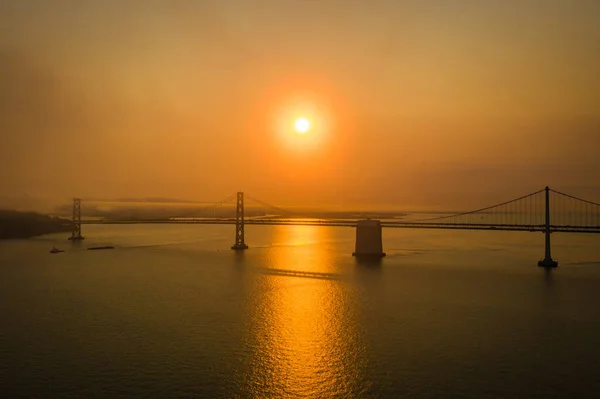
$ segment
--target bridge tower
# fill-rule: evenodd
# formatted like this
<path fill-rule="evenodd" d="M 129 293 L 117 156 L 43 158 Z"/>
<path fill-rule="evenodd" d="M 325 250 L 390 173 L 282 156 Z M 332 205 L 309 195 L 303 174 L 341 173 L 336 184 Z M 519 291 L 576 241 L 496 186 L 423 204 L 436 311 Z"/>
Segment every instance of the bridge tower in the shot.
<path fill-rule="evenodd" d="M 237 192 L 236 209 L 236 231 L 235 244 L 230 249 L 237 250 L 244 250 L 249 248 L 245 243 L 244 236 L 244 196 L 243 192 Z"/>
<path fill-rule="evenodd" d="M 545 258 L 538 262 L 538 266 L 548 268 L 554 268 L 558 267 L 558 262 L 554 261 L 551 256 L 550 225 L 550 190 L 548 186 L 545 189 Z"/>
<path fill-rule="evenodd" d="M 72 228 L 72 234 L 69 240 L 82 240 L 85 238 L 81 234 L 81 198 L 73 198 L 73 205 Z"/>

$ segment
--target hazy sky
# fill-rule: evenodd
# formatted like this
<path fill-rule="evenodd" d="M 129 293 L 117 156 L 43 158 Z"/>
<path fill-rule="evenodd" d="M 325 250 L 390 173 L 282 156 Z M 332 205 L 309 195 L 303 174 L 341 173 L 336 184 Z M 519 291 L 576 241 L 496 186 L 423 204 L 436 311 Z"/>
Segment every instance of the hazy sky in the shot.
<path fill-rule="evenodd" d="M 216 201 L 240 190 L 277 205 L 325 204 L 435 206 L 486 205 L 549 186 L 594 200 L 600 199 L 600 0 L 372 0 L 0 0 L 0 197 L 7 199 L 28 196 L 67 201 L 75 195 L 85 198 L 141 197 L 154 196 Z M 304 138 L 292 132 L 289 125 L 299 113 L 308 117 L 315 128 Z"/>

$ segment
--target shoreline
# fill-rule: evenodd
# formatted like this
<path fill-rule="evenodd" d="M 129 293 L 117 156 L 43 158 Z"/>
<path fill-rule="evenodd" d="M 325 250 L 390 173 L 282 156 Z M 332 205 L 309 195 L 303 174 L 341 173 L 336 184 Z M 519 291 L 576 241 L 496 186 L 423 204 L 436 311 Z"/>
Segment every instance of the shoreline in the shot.
<path fill-rule="evenodd" d="M 49 234 L 67 232 L 71 231 L 71 220 L 58 218 L 32 212 L 23 212 L 7 210 L 0 210 L 0 240 L 22 239 L 26 239 Z"/>

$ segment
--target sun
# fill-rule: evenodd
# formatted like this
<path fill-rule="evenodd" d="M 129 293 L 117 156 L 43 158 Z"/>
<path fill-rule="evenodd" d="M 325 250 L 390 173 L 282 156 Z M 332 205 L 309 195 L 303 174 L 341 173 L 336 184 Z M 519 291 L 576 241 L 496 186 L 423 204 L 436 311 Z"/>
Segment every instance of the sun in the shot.
<path fill-rule="evenodd" d="M 298 117 L 294 122 L 294 127 L 295 131 L 299 134 L 303 134 L 307 133 L 310 129 L 311 128 L 311 124 L 309 120 L 307 118 L 303 117 Z"/>

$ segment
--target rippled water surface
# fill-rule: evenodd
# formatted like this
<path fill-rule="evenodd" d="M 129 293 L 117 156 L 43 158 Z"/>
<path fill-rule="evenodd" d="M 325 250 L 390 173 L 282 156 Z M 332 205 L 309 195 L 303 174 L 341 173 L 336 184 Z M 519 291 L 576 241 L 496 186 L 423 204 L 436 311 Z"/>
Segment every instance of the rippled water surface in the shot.
<path fill-rule="evenodd" d="M 0 389 L 3 397 L 293 398 L 498 397 L 553 397 L 594 396 L 600 389 L 600 236 L 553 234 L 553 255 L 562 265 L 549 274 L 535 266 L 543 253 L 543 237 L 540 233 L 420 230 L 384 230 L 384 247 L 388 255 L 380 264 L 359 264 L 353 257 L 354 229 L 301 226 L 248 226 L 245 231 L 250 249 L 242 254 L 229 250 L 234 233 L 232 226 L 158 225 L 84 226 L 87 239 L 82 243 L 69 243 L 62 234 L 26 240 L 0 242 Z M 86 251 L 87 246 L 107 244 L 117 248 L 106 251 Z M 52 255 L 47 252 L 54 244 L 67 252 Z"/>

